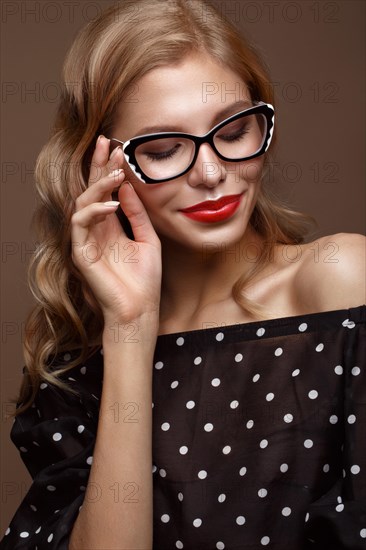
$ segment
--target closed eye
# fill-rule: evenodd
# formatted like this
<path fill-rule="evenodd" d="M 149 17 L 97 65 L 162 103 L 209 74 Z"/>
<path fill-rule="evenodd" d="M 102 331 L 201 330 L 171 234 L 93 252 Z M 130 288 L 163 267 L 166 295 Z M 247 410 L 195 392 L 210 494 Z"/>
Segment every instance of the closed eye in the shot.
<path fill-rule="evenodd" d="M 143 153 L 149 160 L 154 161 L 161 161 L 172 158 L 179 150 L 181 146 L 178 142 L 175 146 L 168 150 L 164 151 L 155 151 L 157 152 L 149 151 L 144 151 Z"/>

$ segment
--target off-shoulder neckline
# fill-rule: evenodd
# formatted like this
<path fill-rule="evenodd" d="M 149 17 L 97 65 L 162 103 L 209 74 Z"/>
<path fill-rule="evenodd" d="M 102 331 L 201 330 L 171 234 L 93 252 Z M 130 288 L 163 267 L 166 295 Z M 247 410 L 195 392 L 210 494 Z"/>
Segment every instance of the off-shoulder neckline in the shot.
<path fill-rule="evenodd" d="M 358 323 L 366 321 L 366 304 L 358 306 L 344 309 L 330 310 L 290 316 L 247 322 L 225 325 L 218 325 L 196 329 L 175 332 L 158 335 L 158 341 L 173 338 L 194 336 L 216 333 L 220 331 L 224 333 L 235 332 L 256 332 L 261 328 L 266 331 L 278 327 L 282 328 L 287 327 L 298 327 L 300 323 L 308 323 L 318 327 L 325 321 L 335 321 L 340 320 L 344 315 L 344 321 L 349 320 Z"/>

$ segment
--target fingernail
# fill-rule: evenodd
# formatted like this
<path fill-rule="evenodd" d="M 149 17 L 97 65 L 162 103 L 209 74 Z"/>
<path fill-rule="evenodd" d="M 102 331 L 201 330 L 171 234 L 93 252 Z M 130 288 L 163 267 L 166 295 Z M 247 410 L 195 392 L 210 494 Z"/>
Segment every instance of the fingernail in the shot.
<path fill-rule="evenodd" d="M 112 171 L 112 172 L 108 174 L 108 177 L 112 177 L 119 176 L 123 171 L 123 169 L 119 168 L 121 169 L 116 169 Z"/>
<path fill-rule="evenodd" d="M 98 142 L 102 141 L 105 137 L 104 135 L 99 135 L 97 142 L 98 140 Z"/>
<path fill-rule="evenodd" d="M 113 207 L 115 207 L 120 205 L 119 201 L 109 201 L 102 203 L 106 206 Z"/>
<path fill-rule="evenodd" d="M 131 187 L 131 189 L 135 190 L 134 189 L 132 185 L 129 181 L 124 181 L 122 184 L 122 185 L 127 184 Z"/>
<path fill-rule="evenodd" d="M 110 159 L 112 159 L 116 154 L 118 150 L 121 150 L 121 147 L 119 146 L 115 148 L 112 152 L 110 156 Z"/>

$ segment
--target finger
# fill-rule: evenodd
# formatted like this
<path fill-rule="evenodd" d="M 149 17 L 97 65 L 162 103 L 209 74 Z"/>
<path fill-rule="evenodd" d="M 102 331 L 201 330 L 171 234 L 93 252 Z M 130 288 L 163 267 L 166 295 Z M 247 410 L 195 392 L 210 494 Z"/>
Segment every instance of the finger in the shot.
<path fill-rule="evenodd" d="M 119 205 L 119 201 L 109 201 L 105 203 L 93 203 L 74 213 L 71 218 L 71 238 L 73 243 L 81 246 L 85 245 L 88 240 L 89 231 L 91 225 L 104 220 L 109 215 L 115 212 Z M 121 233 L 123 230 L 121 227 Z"/>
<path fill-rule="evenodd" d="M 103 170 L 106 165 L 108 161 L 109 153 L 109 148 L 110 140 L 101 135 L 98 138 L 92 158 L 91 163 L 88 184 L 89 186 L 94 184 L 105 175 L 105 171 Z"/>
<path fill-rule="evenodd" d="M 76 211 L 80 210 L 93 203 L 98 202 L 105 202 L 109 199 L 113 190 L 118 189 L 123 181 L 125 176 L 123 169 L 118 169 L 111 172 L 105 177 L 101 179 L 95 184 L 89 187 L 76 199 L 75 203 Z"/>
<path fill-rule="evenodd" d="M 124 182 L 119 190 L 118 197 L 121 203 L 123 211 L 127 217 L 130 223 L 136 241 L 141 242 L 150 242 L 159 240 L 157 236 L 150 219 L 142 202 L 135 191 L 130 182 Z"/>

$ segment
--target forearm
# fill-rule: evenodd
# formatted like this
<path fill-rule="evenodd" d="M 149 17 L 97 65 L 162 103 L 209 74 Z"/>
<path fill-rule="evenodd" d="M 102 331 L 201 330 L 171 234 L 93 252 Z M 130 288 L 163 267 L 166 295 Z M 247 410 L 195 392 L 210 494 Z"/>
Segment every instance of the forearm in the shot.
<path fill-rule="evenodd" d="M 126 331 L 117 332 L 106 325 L 103 336 L 104 377 L 97 436 L 87 490 L 83 504 L 73 529 L 69 546 L 70 550 L 98 549 L 139 550 L 150 550 L 152 546 L 152 522 L 153 518 L 152 477 L 152 365 L 156 338 L 154 323 L 136 331 L 132 339 L 130 332 L 126 339 Z"/>

